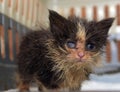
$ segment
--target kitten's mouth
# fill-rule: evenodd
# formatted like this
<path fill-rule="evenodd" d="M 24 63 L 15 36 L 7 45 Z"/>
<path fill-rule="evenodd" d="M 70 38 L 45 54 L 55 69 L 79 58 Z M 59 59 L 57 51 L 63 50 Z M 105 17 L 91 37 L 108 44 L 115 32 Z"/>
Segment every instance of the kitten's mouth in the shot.
<path fill-rule="evenodd" d="M 72 58 L 74 57 L 69 57 L 68 55 L 68 58 L 67 56 L 68 60 L 72 61 L 70 62 L 81 63 L 86 62 L 86 60 L 82 58 L 78 57 Z"/>
<path fill-rule="evenodd" d="M 80 59 L 80 60 L 76 62 L 85 62 L 85 60 L 83 60 Z"/>
<path fill-rule="evenodd" d="M 77 58 L 77 60 L 76 58 L 74 62 L 82 63 L 87 61 L 86 60 L 79 58 Z"/>

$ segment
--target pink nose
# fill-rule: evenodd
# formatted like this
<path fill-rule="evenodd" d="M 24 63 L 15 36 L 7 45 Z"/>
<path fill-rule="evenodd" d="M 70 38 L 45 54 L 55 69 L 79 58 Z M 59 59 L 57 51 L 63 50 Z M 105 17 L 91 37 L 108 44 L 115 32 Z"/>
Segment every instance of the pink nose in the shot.
<path fill-rule="evenodd" d="M 79 52 L 78 55 L 80 58 L 83 58 L 85 54 L 83 53 L 85 52 Z"/>

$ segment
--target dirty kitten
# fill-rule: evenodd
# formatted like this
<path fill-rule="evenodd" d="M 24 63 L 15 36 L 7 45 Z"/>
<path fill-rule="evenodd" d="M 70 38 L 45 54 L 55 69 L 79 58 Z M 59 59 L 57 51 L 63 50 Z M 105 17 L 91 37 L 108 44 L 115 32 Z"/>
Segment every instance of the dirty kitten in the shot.
<path fill-rule="evenodd" d="M 88 79 L 93 67 L 97 64 L 101 55 L 103 47 L 105 46 L 108 34 L 109 29 L 111 26 L 114 20 L 114 18 L 109 18 L 99 21 L 89 21 L 81 19 L 77 20 L 67 19 L 63 17 L 54 11 L 50 10 L 49 11 L 49 15 L 50 27 L 47 29 L 43 29 L 36 31 L 31 32 L 24 36 L 20 46 L 20 48 L 18 56 L 18 79 L 17 81 L 20 92 L 29 91 L 29 87 L 30 83 L 34 81 L 34 82 L 38 84 L 39 88 L 42 92 L 45 92 L 49 90 L 56 90 L 63 89 L 67 88 L 70 91 L 78 91 L 80 88 L 83 81 Z"/>

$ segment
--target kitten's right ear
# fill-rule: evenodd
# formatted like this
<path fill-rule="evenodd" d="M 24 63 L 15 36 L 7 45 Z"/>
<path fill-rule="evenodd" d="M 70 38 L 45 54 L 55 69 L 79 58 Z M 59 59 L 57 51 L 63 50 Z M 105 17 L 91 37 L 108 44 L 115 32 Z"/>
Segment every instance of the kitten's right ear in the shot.
<path fill-rule="evenodd" d="M 66 25 L 68 21 L 66 20 L 68 19 L 66 19 L 60 15 L 56 12 L 52 10 L 49 10 L 49 14 L 50 28 L 51 33 L 52 31 L 53 36 L 58 38 L 58 37 L 63 35 L 66 30 L 64 30 L 65 28 L 65 23 Z"/>

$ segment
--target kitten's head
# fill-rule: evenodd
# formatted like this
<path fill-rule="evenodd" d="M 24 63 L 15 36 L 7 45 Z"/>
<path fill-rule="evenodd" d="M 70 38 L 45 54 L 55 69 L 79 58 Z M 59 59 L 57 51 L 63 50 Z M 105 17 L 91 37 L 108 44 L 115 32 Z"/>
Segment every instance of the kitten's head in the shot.
<path fill-rule="evenodd" d="M 109 29 L 111 26 L 114 20 L 114 18 L 110 18 L 102 20 L 97 22 L 98 21 L 89 21 L 80 19 L 79 21 L 77 20 L 69 20 L 63 17 L 57 13 L 53 11 L 50 10 L 49 13 L 50 13 L 49 17 L 50 23 L 50 31 L 51 31 L 56 43 L 56 46 L 60 47 L 67 52 L 67 53 L 66 57 L 70 59 L 68 60 L 82 62 L 86 62 L 86 61 L 95 59 L 97 56 L 101 51 L 104 45 L 105 46 L 108 34 Z"/>

